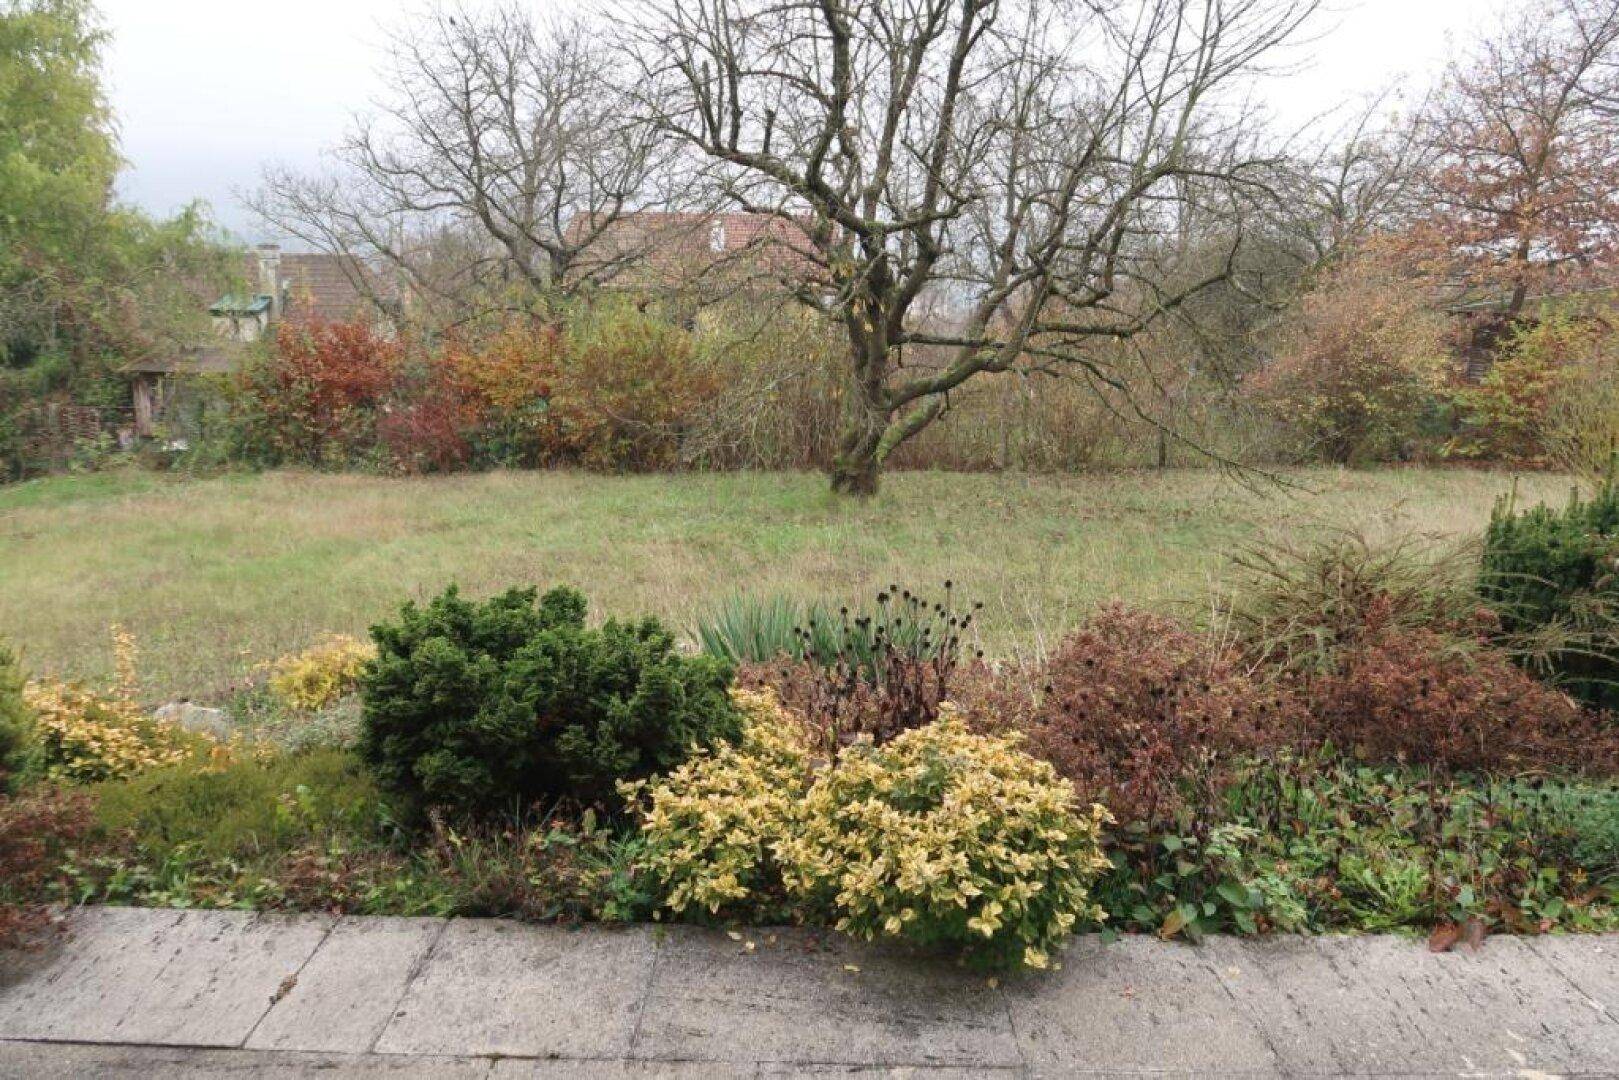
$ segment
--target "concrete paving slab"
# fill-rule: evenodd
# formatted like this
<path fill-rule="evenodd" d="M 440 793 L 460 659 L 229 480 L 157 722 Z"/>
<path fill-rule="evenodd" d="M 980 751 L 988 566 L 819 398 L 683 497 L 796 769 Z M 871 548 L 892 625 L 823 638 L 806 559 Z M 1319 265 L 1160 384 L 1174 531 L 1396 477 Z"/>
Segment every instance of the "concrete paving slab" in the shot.
<path fill-rule="evenodd" d="M 1207 964 L 1205 954 L 1195 947 L 1133 935 L 1105 945 L 1096 937 L 1081 938 L 1062 954 L 1062 970 L 1039 977 L 1009 982 L 1006 992 L 1019 1043 L 1027 1062 L 1038 1076 L 1086 1071 L 1125 1070 L 1141 1066 L 1142 1047 L 1150 1047 L 1154 1067 L 1197 1071 L 1274 1069 L 1278 1062 L 1266 1039 Z"/>
<path fill-rule="evenodd" d="M 1302 1071 L 1448 1074 L 1532 1070 L 1556 1072 L 1593 1061 L 1619 1061 L 1618 1030 L 1588 1009 L 1578 1010 L 1572 989 L 1516 939 L 1491 939 L 1479 953 L 1431 954 L 1420 940 L 1394 937 L 1333 937 L 1260 941 L 1215 940 L 1207 944 L 1211 965 L 1264 1033 L 1286 1071 Z"/>
<path fill-rule="evenodd" d="M 785 1080 L 789 1078 L 805 1078 L 809 1080 L 907 1080 L 924 1076 L 930 1080 L 1008 1080 L 1026 1075 L 1023 1068 L 940 1066 L 897 1066 L 815 1065 L 774 1063 L 760 1066 L 758 1075 L 761 1080 Z"/>
<path fill-rule="evenodd" d="M 952 965 L 890 950 L 862 948 L 839 936 L 801 931 L 750 932 L 739 942 L 720 932 L 684 927 L 659 943 L 657 963 L 634 1051 L 636 1057 L 823 1064 L 1012 1066 L 1021 1063 L 1002 997 L 980 976 L 973 976 Z"/>
<path fill-rule="evenodd" d="M 627 1056 L 653 961 L 652 928 L 615 929 L 595 927 L 573 930 L 490 920 L 452 920 L 376 1042 L 378 1054 L 484 1054 L 509 1056 L 607 1058 Z"/>
<path fill-rule="evenodd" d="M 416 974 L 447 924 L 440 919 L 350 918 L 340 921 L 248 1037 L 246 1046 L 253 1049 L 361 1053 L 371 1050 L 391 1018 Z"/>
<path fill-rule="evenodd" d="M 37 952 L 9 954 L 4 961 L 7 974 L 0 981 L 0 1038 L 59 1038 L 86 1041 L 116 1040 L 118 1024 L 142 1001 L 173 957 L 175 944 L 187 936 L 176 929 L 185 912 L 108 907 L 80 909 L 69 914 L 66 933 L 55 935 Z"/>
<path fill-rule="evenodd" d="M 1440 1006 L 1448 1016 L 1450 1033 L 1465 1049 L 1494 1046 L 1498 1054 L 1483 1061 L 1486 1068 L 1508 1067 L 1536 1071 L 1575 1071 L 1592 1060 L 1608 1062 L 1619 1072 L 1619 1017 L 1591 1005 L 1592 1000 L 1522 938 L 1502 936 L 1488 939 L 1480 950 L 1460 949 L 1436 958 L 1438 969 L 1453 983 L 1454 991 Z"/>
<path fill-rule="evenodd" d="M 493 1063 L 487 1058 L 353 1056 L 259 1052 L 242 1050 L 0 1041 L 0 1080 L 83 1080 L 87 1078 L 141 1078 L 183 1076 L 197 1080 L 301 1080 L 309 1077 L 342 1080 L 485 1080 Z"/>
<path fill-rule="evenodd" d="M 489 1080 L 755 1080 L 759 1073 L 756 1065 L 736 1066 L 710 1062 L 670 1062 L 623 1060 L 559 1060 L 506 1059 L 496 1062 Z"/>
<path fill-rule="evenodd" d="M 1589 1005 L 1614 1018 L 1619 1018 L 1619 937 L 1582 935 L 1548 935 L 1523 940 L 1532 951 L 1552 966 L 1584 995 Z"/>
<path fill-rule="evenodd" d="M 298 973 L 328 933 L 336 919 L 323 915 L 254 915 L 250 913 L 192 911 L 175 924 L 165 945 L 173 959 L 112 1031 L 118 1042 L 162 1045 L 239 1047 L 270 1007 L 274 995 Z"/>
<path fill-rule="evenodd" d="M 1342 1076 L 1619 1076 L 1619 1021 L 1612 1010 L 1619 936 L 1490 940 L 1482 951 L 1432 955 L 1418 940 L 1372 937 L 1211 941 L 1200 948 L 1135 937 L 1105 948 L 1095 938 L 1079 941 L 1050 977 L 1006 979 L 997 987 L 952 965 L 815 932 L 755 930 L 738 942 L 725 933 L 683 927 L 569 930 L 493 921 L 355 920 L 102 908 L 77 914 L 74 933 L 35 953 L 0 955 L 0 1080 L 15 1076 L 448 1077 L 624 1080 L 937 1076 L 951 1080 L 1037 1076 L 1196 1077 Z M 290 1045 L 353 1045 L 359 1052 L 291 1050 Z"/>

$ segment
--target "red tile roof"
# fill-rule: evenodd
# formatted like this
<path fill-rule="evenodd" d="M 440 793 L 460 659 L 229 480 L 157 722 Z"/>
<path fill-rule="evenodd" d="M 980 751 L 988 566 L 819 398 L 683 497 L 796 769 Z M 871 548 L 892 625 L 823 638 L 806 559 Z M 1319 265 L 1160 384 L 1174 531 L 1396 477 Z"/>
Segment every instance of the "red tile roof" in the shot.
<path fill-rule="evenodd" d="M 280 258 L 280 276 L 286 295 L 285 318 L 289 321 L 342 321 L 376 314 L 368 297 L 356 284 L 373 276 L 367 268 L 340 256 L 323 253 L 281 253 Z M 257 263 L 253 258 L 252 266 L 256 281 Z"/>
<path fill-rule="evenodd" d="M 817 251 L 802 223 L 795 219 L 769 214 L 737 212 L 721 213 L 657 212 L 631 212 L 611 222 L 578 258 L 579 271 L 620 287 L 676 288 L 708 284 L 737 288 L 802 284 L 824 278 Z M 566 235 L 576 242 L 584 236 L 590 219 L 576 217 L 568 226 Z"/>

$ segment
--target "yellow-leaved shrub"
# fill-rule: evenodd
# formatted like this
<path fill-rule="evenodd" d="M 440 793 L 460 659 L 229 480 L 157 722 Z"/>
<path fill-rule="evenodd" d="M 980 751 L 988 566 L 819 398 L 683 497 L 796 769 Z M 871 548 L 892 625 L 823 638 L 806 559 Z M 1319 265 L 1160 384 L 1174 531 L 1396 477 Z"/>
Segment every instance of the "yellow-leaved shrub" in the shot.
<path fill-rule="evenodd" d="M 709 753 L 696 756 L 655 782 L 620 785 L 627 797 L 647 793 L 641 823 L 645 848 L 640 864 L 661 887 L 665 904 L 674 912 L 709 915 L 766 914 L 784 899 L 772 849 L 795 830 L 812 769 L 807 741 L 800 725 L 780 706 L 773 691 L 732 690 L 732 698 L 742 716 L 742 737 L 737 745 L 722 744 Z"/>
<path fill-rule="evenodd" d="M 1048 765 L 1021 750 L 1017 735 L 987 736 L 970 731 L 958 712 L 946 704 L 939 720 L 877 747 L 865 739 L 843 749 L 834 762 L 816 767 L 799 723 L 770 693 L 734 692 L 746 719 L 742 742 L 699 757 L 648 786 L 642 817 L 645 867 L 665 892 L 665 904 L 675 912 L 723 915 L 790 913 L 804 919 L 830 913 L 839 929 L 866 940 L 889 938 L 958 949 L 967 960 L 992 967 L 1047 967 L 1052 949 L 1081 921 L 1100 920 L 1102 910 L 1090 900 L 1090 886 L 1107 865 L 1099 837 L 1108 814 L 1101 807 L 1077 808 L 1073 788 Z"/>
<path fill-rule="evenodd" d="M 88 783 L 127 777 L 153 767 L 175 764 L 204 753 L 215 760 L 239 751 L 234 739 L 231 746 L 156 718 L 137 703 L 136 646 L 131 634 L 116 626 L 112 628 L 116 683 L 110 693 L 102 693 L 77 683 L 53 679 L 31 680 L 23 690 L 24 705 L 33 714 L 41 763 L 46 780 Z"/>
<path fill-rule="evenodd" d="M 1100 921 L 1103 912 L 1090 900 L 1089 887 L 1107 865 L 1099 837 L 1108 815 L 1099 805 L 1078 812 L 1072 788 L 1050 765 L 1020 750 L 1017 736 L 987 736 L 972 732 L 957 711 L 947 705 L 936 723 L 906 732 L 881 747 L 862 740 L 840 751 L 836 764 L 811 786 L 802 813 L 804 829 L 777 847 L 789 891 L 808 897 L 827 897 L 837 914 L 837 928 L 862 939 L 899 938 L 924 946 L 943 945 L 959 948 L 967 959 L 989 966 L 1045 968 L 1052 948 L 1066 938 L 1079 920 Z"/>
<path fill-rule="evenodd" d="M 332 634 L 302 652 L 284 657 L 271 663 L 269 683 L 271 690 L 290 708 L 312 712 L 317 711 L 355 690 L 366 665 L 377 653 L 373 644 L 348 635 Z"/>

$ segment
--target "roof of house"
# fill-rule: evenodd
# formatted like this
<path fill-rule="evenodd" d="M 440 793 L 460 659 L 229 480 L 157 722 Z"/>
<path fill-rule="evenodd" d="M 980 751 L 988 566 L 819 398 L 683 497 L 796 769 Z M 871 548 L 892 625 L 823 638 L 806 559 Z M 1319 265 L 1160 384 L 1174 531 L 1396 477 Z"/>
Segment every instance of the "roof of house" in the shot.
<path fill-rule="evenodd" d="M 578 259 L 580 273 L 596 275 L 617 286 L 675 288 L 706 282 L 743 289 L 751 284 L 793 284 L 821 277 L 819 256 L 803 222 L 795 218 L 772 214 L 739 212 L 709 213 L 644 211 L 628 213 L 608 223 Z M 571 220 L 565 234 L 576 242 L 584 237 L 593 220 L 582 216 Z"/>
<path fill-rule="evenodd" d="M 372 270 L 352 259 L 327 253 L 282 253 L 279 260 L 280 276 L 286 295 L 285 318 L 290 321 L 343 321 L 368 313 L 369 298 L 357 283 L 376 278 Z M 250 263 L 257 274 L 256 260 Z"/>

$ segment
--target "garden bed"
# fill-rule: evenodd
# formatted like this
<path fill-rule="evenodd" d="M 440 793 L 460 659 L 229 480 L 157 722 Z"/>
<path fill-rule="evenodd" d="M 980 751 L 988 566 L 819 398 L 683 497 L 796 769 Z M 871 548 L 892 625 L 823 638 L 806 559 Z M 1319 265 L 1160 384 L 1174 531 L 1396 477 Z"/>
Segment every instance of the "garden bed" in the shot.
<path fill-rule="evenodd" d="M 865 606 L 738 600 L 701 623 L 695 653 L 654 618 L 592 622 L 583 595 L 565 588 L 408 603 L 365 642 L 339 636 L 245 674 L 224 734 L 186 729 L 146 711 L 132 638 L 117 636 L 118 680 L 107 690 L 42 677 L 26 684 L 8 656 L 4 753 L 15 794 L 1 804 L 0 853 L 15 938 L 50 901 L 403 915 L 512 916 L 539 921 L 692 921 L 730 928 L 795 922 L 949 955 L 983 968 L 1048 967 L 1075 931 L 1198 939 L 1215 932 L 1399 931 L 1426 935 L 1439 950 L 1492 933 L 1619 930 L 1619 732 L 1606 708 L 1612 663 L 1612 488 L 1558 513 L 1500 508 L 1484 556 L 1344 538 L 1236 555 L 1237 591 L 1201 626 L 1119 604 L 1101 606 L 1037 659 L 993 662 L 975 648 L 980 610 L 949 583 L 924 595 L 891 586 Z"/>

